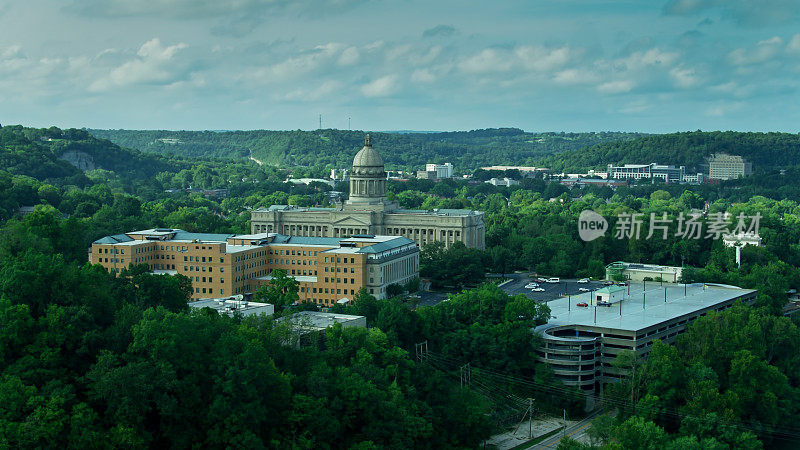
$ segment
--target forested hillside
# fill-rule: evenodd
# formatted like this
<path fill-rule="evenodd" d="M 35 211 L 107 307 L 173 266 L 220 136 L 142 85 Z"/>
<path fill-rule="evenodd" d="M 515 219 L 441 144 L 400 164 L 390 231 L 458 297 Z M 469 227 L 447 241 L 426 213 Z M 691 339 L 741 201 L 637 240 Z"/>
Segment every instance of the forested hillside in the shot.
<path fill-rule="evenodd" d="M 20 173 L 30 172 L 36 178 L 56 176 L 60 177 L 69 172 L 74 173 L 99 169 L 123 173 L 132 178 L 144 178 L 153 176 L 159 172 L 176 168 L 174 162 L 152 155 L 147 155 L 135 150 L 123 148 L 107 140 L 96 138 L 84 130 L 76 129 L 62 130 L 56 127 L 44 129 L 28 128 L 19 125 L 2 127 L 0 146 L 5 156 L 11 152 L 8 146 L 14 146 L 15 159 Z M 65 163 L 79 170 L 55 168 L 66 167 Z M 44 167 L 38 167 L 37 161 L 44 163 Z"/>
<path fill-rule="evenodd" d="M 266 164 L 289 166 L 345 167 L 351 160 L 354 154 L 363 144 L 364 132 L 329 129 L 313 131 L 272 131 L 264 130 L 216 132 L 208 131 L 125 130 L 94 130 L 87 130 L 98 138 L 108 139 L 119 145 L 153 153 L 194 157 L 254 158 Z M 374 146 L 384 158 L 389 168 L 420 169 L 425 163 L 452 162 L 457 170 L 470 171 L 480 166 L 499 164 L 530 164 L 544 157 L 583 148 L 605 142 L 631 140 L 644 135 L 640 133 L 603 132 L 599 133 L 530 133 L 516 128 L 504 128 L 454 132 L 432 133 L 372 133 Z"/>
<path fill-rule="evenodd" d="M 714 153 L 727 153 L 741 156 L 754 164 L 754 170 L 781 168 L 800 165 L 800 135 L 787 133 L 722 132 L 718 131 L 710 132 L 688 132 L 647 136 L 632 140 L 623 140 L 601 143 L 592 147 L 545 158 L 540 164 L 557 171 L 573 171 L 591 169 L 606 169 L 607 164 L 658 162 L 662 164 L 685 165 L 689 169 L 698 170 L 706 157 Z"/>

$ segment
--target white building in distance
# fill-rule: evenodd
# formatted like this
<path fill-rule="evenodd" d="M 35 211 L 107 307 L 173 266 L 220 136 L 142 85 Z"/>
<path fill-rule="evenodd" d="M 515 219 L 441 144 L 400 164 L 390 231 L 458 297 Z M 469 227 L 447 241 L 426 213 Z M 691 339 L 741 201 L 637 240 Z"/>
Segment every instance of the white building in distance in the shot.
<path fill-rule="evenodd" d="M 752 164 L 744 160 L 741 156 L 721 153 L 712 155 L 708 158 L 709 168 L 709 179 L 729 180 L 747 176 L 752 174 Z"/>

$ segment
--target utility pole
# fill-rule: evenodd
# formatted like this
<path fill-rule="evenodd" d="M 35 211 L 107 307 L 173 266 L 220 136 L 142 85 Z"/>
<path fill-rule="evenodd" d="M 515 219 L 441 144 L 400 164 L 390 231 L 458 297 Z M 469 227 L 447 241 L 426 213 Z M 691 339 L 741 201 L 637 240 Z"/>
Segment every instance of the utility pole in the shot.
<path fill-rule="evenodd" d="M 515 436 L 518 430 L 518 429 L 527 416 L 528 417 L 529 423 L 529 439 L 532 438 L 532 424 L 533 404 L 534 398 L 528 398 L 529 403 L 527 408 L 520 421 L 514 431 Z"/>
<path fill-rule="evenodd" d="M 420 343 L 416 343 L 415 346 L 416 359 L 420 362 L 427 360 L 428 344 L 427 340 Z"/>
<path fill-rule="evenodd" d="M 467 363 L 460 367 L 461 377 L 461 386 L 462 388 L 470 386 L 471 372 L 469 363 Z"/>
<path fill-rule="evenodd" d="M 348 117 L 348 131 L 351 130 L 351 117 Z"/>
<path fill-rule="evenodd" d="M 321 131 L 322 127 L 322 114 L 319 114 L 319 128 Z"/>

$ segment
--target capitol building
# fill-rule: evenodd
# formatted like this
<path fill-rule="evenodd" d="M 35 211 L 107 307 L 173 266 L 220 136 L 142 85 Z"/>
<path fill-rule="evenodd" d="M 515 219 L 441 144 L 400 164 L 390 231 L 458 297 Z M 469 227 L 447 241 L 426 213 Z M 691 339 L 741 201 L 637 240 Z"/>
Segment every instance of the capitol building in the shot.
<path fill-rule="evenodd" d="M 387 200 L 387 176 L 381 156 L 371 145 L 370 135 L 366 135 L 364 147 L 356 154 L 350 174 L 350 195 L 348 200 L 337 208 L 301 207 L 285 205 L 275 205 L 251 211 L 251 233 L 279 233 L 292 236 L 329 237 L 339 238 L 360 235 L 382 235 L 407 237 L 421 247 L 429 243 L 442 242 L 448 247 L 456 241 L 462 242 L 469 248 L 485 249 L 485 228 L 483 212 L 461 209 L 408 210 L 400 208 L 397 202 Z"/>

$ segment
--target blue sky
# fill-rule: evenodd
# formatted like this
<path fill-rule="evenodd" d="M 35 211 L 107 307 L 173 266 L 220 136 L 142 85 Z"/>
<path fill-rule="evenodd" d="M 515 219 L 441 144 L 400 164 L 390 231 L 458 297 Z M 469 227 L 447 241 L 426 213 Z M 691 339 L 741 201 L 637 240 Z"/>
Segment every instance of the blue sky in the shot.
<path fill-rule="evenodd" d="M 315 129 L 322 113 L 324 127 L 347 128 L 370 130 L 457 130 L 510 126 L 532 131 L 597 131 L 610 130 L 664 132 L 691 130 L 800 131 L 800 0 L 522 1 L 471 2 L 442 0 L 25 0 L 0 0 L 0 123 L 68 127 L 162 129 Z"/>

